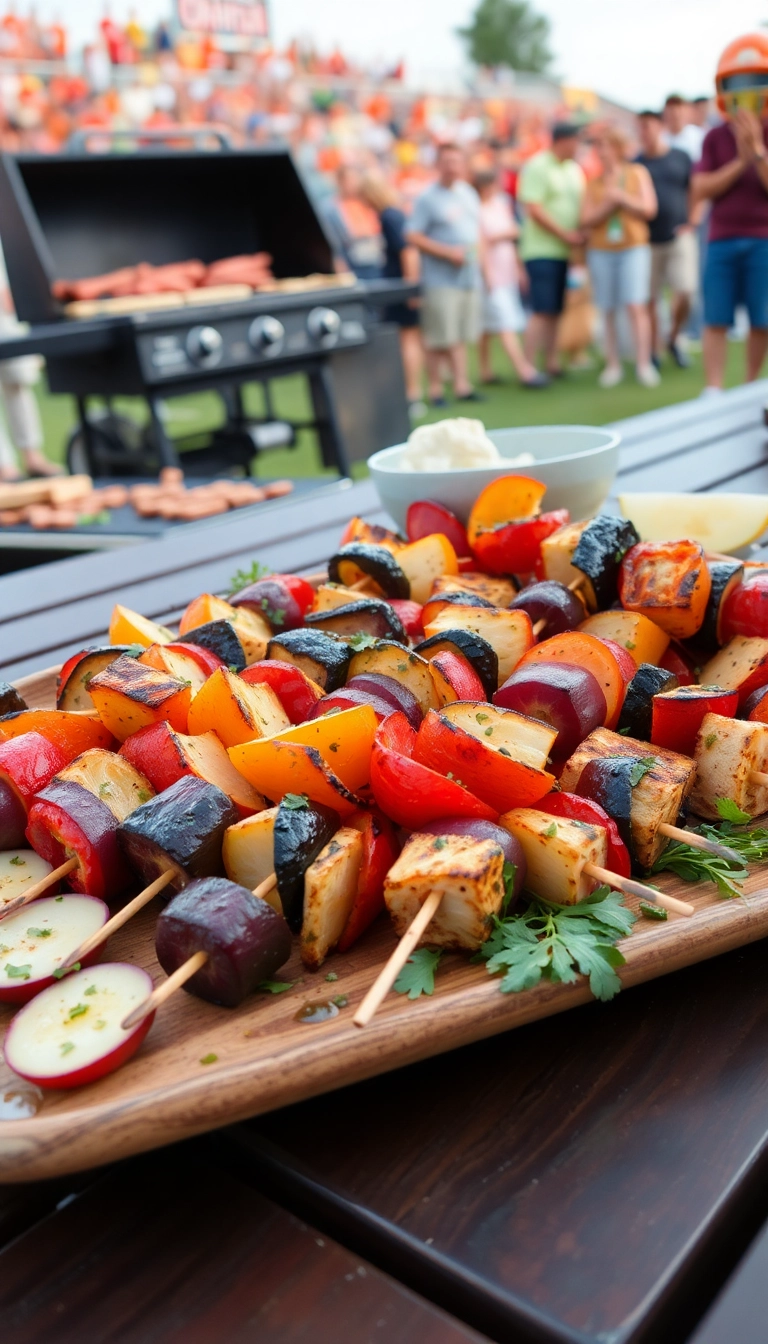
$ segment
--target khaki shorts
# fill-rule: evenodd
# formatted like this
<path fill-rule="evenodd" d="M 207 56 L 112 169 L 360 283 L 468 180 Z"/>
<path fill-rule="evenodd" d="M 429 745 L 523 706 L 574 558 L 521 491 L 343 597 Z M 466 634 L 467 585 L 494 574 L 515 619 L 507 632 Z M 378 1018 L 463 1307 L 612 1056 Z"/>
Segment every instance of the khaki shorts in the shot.
<path fill-rule="evenodd" d="M 481 329 L 481 298 L 479 290 L 439 287 L 425 291 L 422 301 L 421 318 L 422 333 L 425 346 L 430 349 L 445 349 L 465 343 L 474 343 L 479 337 Z"/>
<path fill-rule="evenodd" d="M 699 288 L 698 242 L 695 230 L 686 230 L 667 243 L 652 244 L 651 289 L 652 300 L 657 300 L 666 285 L 675 293 L 694 295 Z"/>

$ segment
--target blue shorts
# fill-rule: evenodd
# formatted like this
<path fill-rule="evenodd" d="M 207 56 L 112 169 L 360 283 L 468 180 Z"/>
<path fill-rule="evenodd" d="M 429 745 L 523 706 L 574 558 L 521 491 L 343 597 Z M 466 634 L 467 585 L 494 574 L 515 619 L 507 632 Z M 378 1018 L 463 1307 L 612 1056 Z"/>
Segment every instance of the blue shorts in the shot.
<path fill-rule="evenodd" d="M 733 325 L 736 307 L 743 304 L 747 309 L 752 328 L 768 329 L 768 239 L 745 237 L 709 241 L 703 279 L 704 321 L 706 326 L 728 328 Z"/>
<path fill-rule="evenodd" d="M 551 316 L 559 316 L 563 311 L 566 288 L 568 261 L 551 258 L 527 259 L 525 263 L 529 279 L 528 303 L 534 313 Z"/>

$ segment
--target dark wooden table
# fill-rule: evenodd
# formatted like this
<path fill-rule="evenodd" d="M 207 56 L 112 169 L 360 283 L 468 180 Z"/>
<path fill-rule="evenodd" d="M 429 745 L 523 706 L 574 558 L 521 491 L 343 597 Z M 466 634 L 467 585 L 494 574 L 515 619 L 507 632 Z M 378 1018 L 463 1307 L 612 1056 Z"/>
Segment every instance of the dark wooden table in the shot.
<path fill-rule="evenodd" d="M 476 1338 L 570 1344 L 749 1344 L 765 1337 L 767 1234 L 750 1245 L 768 1218 L 768 994 L 761 943 L 627 992 L 612 1004 L 589 1006 L 189 1144 L 72 1181 L 5 1192 L 0 1215 L 0 1309 L 4 1341 L 85 1340 L 317 1340 L 453 1340 Z M 289 504 L 255 536 L 232 517 L 171 546 L 162 541 L 98 559 L 84 558 L 0 580 L 0 671 L 4 677 L 30 672 L 103 634 L 115 598 L 159 618 L 171 618 L 200 589 L 224 590 L 235 567 L 256 557 L 277 568 L 315 569 L 323 563 L 352 510 L 380 518 L 373 488 L 364 483 Z M 625 422 L 619 488 L 768 491 L 768 437 L 762 419 L 764 384 Z"/>

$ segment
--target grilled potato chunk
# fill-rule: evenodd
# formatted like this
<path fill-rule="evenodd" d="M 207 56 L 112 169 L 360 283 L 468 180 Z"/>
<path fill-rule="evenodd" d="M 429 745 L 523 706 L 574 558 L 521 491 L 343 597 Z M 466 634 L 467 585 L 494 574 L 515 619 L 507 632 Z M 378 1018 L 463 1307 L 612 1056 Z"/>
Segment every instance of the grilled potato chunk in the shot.
<path fill-rule="evenodd" d="M 576 579 L 580 582 L 579 592 L 586 603 L 589 610 L 594 612 L 599 608 L 592 583 L 572 562 L 572 558 L 582 534 L 591 519 L 567 524 L 541 542 L 541 553 L 544 578 L 557 581 L 567 586 Z"/>
<path fill-rule="evenodd" d="M 527 613 L 521 610 L 503 610 L 453 604 L 444 608 L 424 628 L 426 638 L 454 629 L 464 629 L 474 633 L 487 641 L 497 654 L 499 685 L 503 684 L 523 657 L 534 644 L 531 620 Z"/>
<path fill-rule="evenodd" d="M 312 610 L 316 612 L 330 611 L 338 607 L 361 601 L 361 592 L 338 584 L 327 583 L 321 585 L 317 588 Z"/>
<path fill-rule="evenodd" d="M 709 713 L 703 718 L 696 742 L 695 753 L 697 772 L 695 785 L 691 797 L 691 807 L 701 817 L 718 821 L 717 799 L 729 798 L 743 811 L 753 817 L 768 811 L 768 788 L 751 780 L 751 771 L 768 771 L 768 724 L 730 718 L 714 713 Z"/>
<path fill-rule="evenodd" d="M 484 598 L 495 606 L 507 609 L 517 592 L 516 586 L 509 580 L 478 573 L 469 572 L 456 575 L 446 575 L 435 580 L 432 586 L 431 596 L 449 592 L 473 594 Z"/>
<path fill-rule="evenodd" d="M 631 823 L 632 837 L 638 864 L 649 869 L 669 842 L 657 829 L 661 823 L 676 824 L 683 803 L 693 788 L 696 770 L 695 763 L 685 756 L 599 727 L 585 739 L 566 763 L 560 779 L 561 789 L 575 792 L 582 772 L 588 761 L 598 757 L 622 756 L 647 759 L 654 756 L 656 762 L 633 789 Z"/>
<path fill-rule="evenodd" d="M 361 832 L 351 827 L 344 827 L 337 832 L 306 871 L 304 882 L 304 909 L 301 936 L 301 959 L 306 966 L 315 969 L 321 966 L 327 955 L 337 944 L 349 918 L 356 894 L 362 858 L 363 843 Z"/>
<path fill-rule="evenodd" d="M 585 825 L 560 817 L 556 818 L 532 808 L 518 808 L 503 814 L 498 822 L 519 841 L 524 851 L 527 867 L 526 886 L 535 894 L 546 900 L 560 904 L 575 904 L 586 898 L 595 887 L 595 880 L 583 871 L 589 862 L 604 867 L 607 854 L 607 835 L 602 827 Z"/>
<path fill-rule="evenodd" d="M 443 891 L 441 903 L 422 940 L 427 945 L 475 950 L 488 938 L 492 924 L 492 917 L 500 911 L 504 894 L 502 849 L 491 840 L 477 840 L 463 836 L 436 836 L 416 833 L 411 837 L 385 879 L 384 898 L 399 937 L 405 932 L 428 895 L 435 890 Z"/>
<path fill-rule="evenodd" d="M 274 806 L 228 827 L 224 834 L 222 856 L 226 873 L 231 880 L 253 890 L 275 871 L 274 858 L 274 824 L 278 809 Z M 277 890 L 273 889 L 265 899 L 282 915 L 282 905 Z"/>

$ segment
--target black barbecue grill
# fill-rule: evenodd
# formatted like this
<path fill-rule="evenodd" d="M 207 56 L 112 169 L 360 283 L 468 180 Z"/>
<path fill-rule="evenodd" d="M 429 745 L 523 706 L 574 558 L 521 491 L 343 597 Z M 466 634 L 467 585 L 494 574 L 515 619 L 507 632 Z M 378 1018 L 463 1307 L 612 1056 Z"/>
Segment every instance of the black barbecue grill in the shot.
<path fill-rule="evenodd" d="M 0 232 L 17 316 L 32 325 L 27 336 L 0 343 L 0 359 L 34 351 L 45 356 L 50 390 L 76 396 L 81 424 L 70 447 L 70 464 L 98 475 L 143 473 L 180 462 L 164 427 L 163 402 L 194 390 L 215 389 L 225 402 L 226 422 L 203 446 L 184 453 L 184 469 L 195 474 L 249 466 L 257 449 L 294 442 L 297 428 L 316 428 L 324 463 L 347 475 L 351 461 L 407 436 L 409 425 L 396 330 L 375 321 L 375 309 L 413 293 L 413 286 L 391 281 L 346 284 L 333 279 L 333 256 L 326 233 L 287 149 L 196 151 L 152 147 L 136 153 L 73 153 L 57 156 L 3 156 L 0 160 Z M 195 258 L 205 263 L 259 250 L 270 253 L 276 281 L 327 275 L 320 288 L 259 293 L 238 301 L 195 303 L 125 315 L 72 319 L 52 295 L 53 281 L 82 279 L 146 261 L 158 265 Z M 309 381 L 315 419 L 303 422 L 279 421 L 271 412 L 270 381 L 291 372 L 303 372 Z M 110 412 L 111 397 L 141 394 L 150 408 L 146 431 Z M 242 387 L 255 381 L 264 387 L 266 416 L 250 420 L 243 410 Z M 370 381 L 370 398 L 352 397 L 353 417 L 340 404 L 344 387 L 358 388 Z M 107 410 L 95 415 L 88 403 L 94 396 L 107 401 Z"/>

